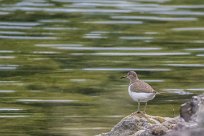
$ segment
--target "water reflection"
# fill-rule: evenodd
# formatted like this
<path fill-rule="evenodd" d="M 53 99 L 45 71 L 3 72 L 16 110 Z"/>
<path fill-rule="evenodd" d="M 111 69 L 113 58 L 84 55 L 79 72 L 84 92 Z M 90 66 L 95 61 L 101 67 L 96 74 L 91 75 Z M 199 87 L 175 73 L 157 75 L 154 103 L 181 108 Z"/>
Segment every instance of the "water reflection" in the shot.
<path fill-rule="evenodd" d="M 13 119 L 17 118 L 21 118 L 30 117 L 26 115 L 0 115 L 0 118 L 15 118 Z"/>
<path fill-rule="evenodd" d="M 55 40 L 58 38 L 56 37 L 50 37 L 42 36 L 44 37 L 40 36 L 42 37 L 34 36 L 0 36 L 0 39 L 16 39 L 29 40 Z"/>
<path fill-rule="evenodd" d="M 2 86 L 3 85 L 12 85 L 19 86 L 24 85 L 24 84 L 18 81 L 0 81 L 0 85 Z M 5 93 L 3 92 L 8 93 L 12 93 L 17 91 L 13 90 L 0 90 L 0 92 Z"/>
<path fill-rule="evenodd" d="M 60 31 L 71 30 L 78 30 L 78 28 L 69 28 L 65 27 L 67 28 L 63 27 L 44 27 L 41 29 L 48 30 Z"/>
<path fill-rule="evenodd" d="M 101 56 L 170 56 L 179 55 L 177 56 L 182 55 L 190 55 L 190 53 L 182 52 L 174 52 L 170 53 L 168 52 L 164 53 L 166 52 L 159 53 L 161 52 L 157 52 L 151 53 L 152 52 L 142 53 L 125 53 L 109 52 L 101 52 L 97 53 L 73 53 L 70 55 L 75 55 L 77 56 L 82 55 L 86 55 Z"/>
<path fill-rule="evenodd" d="M 17 35 L 22 35 L 27 34 L 25 32 L 11 31 L 0 31 L 0 34 L 4 34 Z"/>
<path fill-rule="evenodd" d="M 204 56 L 204 54 L 198 54 L 195 56 L 202 57 Z"/>
<path fill-rule="evenodd" d="M 35 46 L 44 47 L 51 47 L 59 49 L 68 50 L 86 50 L 101 51 L 101 50 L 110 51 L 114 50 L 115 51 L 132 51 L 130 50 L 135 51 L 146 51 L 151 50 L 149 51 L 156 50 L 161 50 L 161 48 L 159 47 L 85 47 L 81 44 L 38 44 Z"/>
<path fill-rule="evenodd" d="M 104 24 L 109 25 L 122 24 L 127 24 L 131 25 L 140 24 L 144 23 L 141 21 L 113 21 L 109 20 L 111 21 L 99 21 L 87 22 L 83 22 L 86 23 L 91 24 L 89 23 L 98 24 Z"/>
<path fill-rule="evenodd" d="M 84 35 L 83 38 L 96 39 L 100 39 L 109 38 L 107 36 L 103 36 L 103 35 L 109 33 L 105 31 L 94 31 L 90 33 Z"/>
<path fill-rule="evenodd" d="M 185 90 L 192 91 L 204 91 L 204 88 L 190 88 L 188 89 Z"/>
<path fill-rule="evenodd" d="M 10 26 L 4 25 L 0 25 L 0 29 L 15 29 L 25 30 L 28 29 L 26 30 L 31 29 L 33 28 L 29 26 Z"/>
<path fill-rule="evenodd" d="M 80 136 L 88 136 L 107 131 L 122 118 L 135 110 L 136 106 L 129 98 L 127 90 L 128 81 L 118 79 L 129 70 L 133 70 L 137 71 L 141 79 L 151 84 L 160 93 L 154 100 L 149 103 L 148 113 L 154 115 L 171 116 L 170 106 L 174 105 L 176 114 L 178 114 L 179 105 L 194 95 L 204 92 L 203 77 L 203 42 L 203 17 L 204 13 L 202 1 L 189 1 L 186 4 L 181 1 L 169 0 L 139 0 L 135 1 L 129 0 L 116 0 L 112 1 L 108 0 L 71 0 L 11 0 L 9 1 L 1 1 L 0 10 L 0 74 L 1 78 L 0 85 L 0 117 L 2 121 L 0 128 L 1 130 L 0 135 L 14 135 L 18 136 L 37 135 L 52 135 L 63 136 L 67 135 Z"/>
<path fill-rule="evenodd" d="M 168 15 L 172 15 L 187 16 L 203 16 L 204 14 L 204 12 L 200 12 L 186 11 L 167 11 L 159 12 L 155 11 L 157 12 L 152 12 L 155 14 Z"/>
<path fill-rule="evenodd" d="M 23 109 L 11 108 L 0 108 L 0 112 L 11 112 L 16 111 L 14 112 L 18 111 L 21 111 Z"/>
<path fill-rule="evenodd" d="M 16 70 L 18 66 L 19 65 L 12 65 L 0 64 L 0 70 Z"/>
<path fill-rule="evenodd" d="M 196 51 L 204 51 L 204 48 L 189 48 L 187 49 L 184 50 Z"/>
<path fill-rule="evenodd" d="M 153 69 L 149 68 L 84 68 L 81 70 L 90 71 L 132 71 L 130 70 L 137 71 L 169 71 L 172 69 L 164 68 L 151 68 Z"/>
<path fill-rule="evenodd" d="M 187 28 L 174 28 L 171 30 L 178 31 L 204 31 L 204 27 L 191 27 Z"/>
<path fill-rule="evenodd" d="M 110 115 L 106 116 L 64 116 L 67 118 L 120 118 L 125 116 L 123 115 Z"/>
<path fill-rule="evenodd" d="M 17 102 L 20 102 L 28 104 L 37 103 L 70 103 L 78 101 L 79 100 L 46 100 L 32 99 L 18 99 Z"/>
<path fill-rule="evenodd" d="M 0 59 L 14 59 L 16 57 L 14 56 L 0 56 Z"/>
<path fill-rule="evenodd" d="M 148 47 L 144 48 L 146 47 L 71 47 L 65 46 L 67 47 L 63 47 L 57 46 L 59 47 L 55 47 L 59 49 L 72 50 L 88 50 L 99 51 L 103 50 L 112 51 L 112 50 L 119 51 L 126 51 L 130 50 L 129 51 L 133 50 L 138 51 L 153 50 L 160 50 L 160 48 L 156 48 Z"/>
<path fill-rule="evenodd" d="M 9 8 L 1 8 L 1 10 L 6 11 L 18 11 L 16 10 L 31 12 L 42 12 L 57 13 L 72 13 L 74 12 L 79 13 L 77 12 L 82 13 L 128 13 L 131 11 L 129 10 L 125 10 L 109 9 L 79 9 L 71 8 L 73 9 L 63 8 L 45 8 L 31 7 L 27 7 L 23 6 L 25 7 L 21 6 L 23 7 L 12 7 L 8 9 Z"/>
<path fill-rule="evenodd" d="M 14 51 L 12 50 L 0 50 L 0 53 L 14 53 Z"/>
<path fill-rule="evenodd" d="M 0 15 L 8 15 L 10 13 L 8 12 L 4 12 L 0 11 Z"/>
<path fill-rule="evenodd" d="M 34 54 L 59 54 L 59 52 L 51 51 L 33 51 Z"/>
<path fill-rule="evenodd" d="M 0 93 L 13 93 L 17 91 L 14 90 L 0 90 Z M 1 81 L 0 84 L 2 83 Z M 1 110 L 1 109 L 0 108 L 0 110 Z"/>
<path fill-rule="evenodd" d="M 41 47 L 56 47 L 54 48 L 61 47 L 68 47 L 66 46 L 70 47 L 69 46 L 73 47 L 77 46 L 75 47 L 80 47 L 84 45 L 80 44 L 36 44 L 36 46 Z"/>
<path fill-rule="evenodd" d="M 204 64 L 165 64 L 168 66 L 181 67 L 204 67 Z"/>
<path fill-rule="evenodd" d="M 6 25 L 11 26 L 36 26 L 41 25 L 39 23 L 29 22 L 0 22 L 0 25 L 4 25 L 8 26 Z"/>
<path fill-rule="evenodd" d="M 123 36 L 121 37 L 120 38 L 120 39 L 125 40 L 151 40 L 155 38 L 151 37 L 147 37 L 135 36 Z"/>
<path fill-rule="evenodd" d="M 112 16 L 113 19 L 129 19 L 144 20 L 148 20 L 163 21 L 196 21 L 197 19 L 198 18 L 188 17 L 164 17 L 150 16 Z"/>
<path fill-rule="evenodd" d="M 39 22 L 44 23 L 53 23 L 51 24 L 58 23 L 68 23 L 69 21 L 68 20 L 56 19 L 41 19 L 43 20 L 39 20 Z"/>
<path fill-rule="evenodd" d="M 54 6 L 54 4 L 50 3 L 40 3 L 30 2 L 32 1 L 28 2 L 25 1 L 21 2 L 20 2 L 15 5 L 20 7 L 23 6 L 28 6 L 39 7 L 43 7 Z"/>
<path fill-rule="evenodd" d="M 161 80 L 157 79 L 158 80 L 155 79 L 151 79 L 153 80 L 142 80 L 149 83 L 153 83 L 157 82 L 161 83 L 159 82 L 165 82 L 165 80 Z"/>
<path fill-rule="evenodd" d="M 181 95 L 186 95 L 193 94 L 191 92 L 187 92 L 183 90 L 185 89 L 163 89 L 163 91 L 170 93 L 175 93 Z"/>
<path fill-rule="evenodd" d="M 61 128 L 59 129 L 66 130 L 71 130 L 75 131 L 84 130 L 105 130 L 103 129 L 107 130 L 109 128 L 107 127 L 85 127 L 81 128 Z"/>
<path fill-rule="evenodd" d="M 88 80 L 86 79 L 70 79 L 71 82 L 86 82 Z"/>

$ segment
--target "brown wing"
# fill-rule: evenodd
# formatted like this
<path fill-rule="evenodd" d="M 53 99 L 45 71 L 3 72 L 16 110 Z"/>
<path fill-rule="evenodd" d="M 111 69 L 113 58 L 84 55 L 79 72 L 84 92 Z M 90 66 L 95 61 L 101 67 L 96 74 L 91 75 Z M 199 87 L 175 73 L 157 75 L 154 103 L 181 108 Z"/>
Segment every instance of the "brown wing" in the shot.
<path fill-rule="evenodd" d="M 134 92 L 139 92 L 137 93 L 141 92 L 150 93 L 155 93 L 155 90 L 148 84 L 141 80 L 137 80 L 137 81 L 132 84 L 131 83 L 130 90 Z"/>

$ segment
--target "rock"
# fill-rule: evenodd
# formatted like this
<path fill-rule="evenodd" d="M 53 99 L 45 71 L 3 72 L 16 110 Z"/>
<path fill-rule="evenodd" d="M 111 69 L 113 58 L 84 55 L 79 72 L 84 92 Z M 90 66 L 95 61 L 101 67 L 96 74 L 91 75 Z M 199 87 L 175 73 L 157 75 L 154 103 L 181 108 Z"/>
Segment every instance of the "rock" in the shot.
<path fill-rule="evenodd" d="M 165 136 L 204 136 L 204 95 L 201 95 L 197 96 L 193 96 L 191 100 L 181 105 L 180 112 L 180 116 L 172 118 L 167 117 L 153 116 L 141 113 L 139 113 L 135 112 L 122 119 L 119 123 L 114 126 L 110 131 L 106 133 L 100 134 L 97 136 Z"/>
<path fill-rule="evenodd" d="M 145 116 L 141 113 L 137 113 L 135 112 L 121 120 L 118 124 L 113 127 L 110 132 L 102 134 L 101 136 L 125 136 L 132 135 L 140 130 L 143 130 L 149 126 L 149 124 Z"/>
<path fill-rule="evenodd" d="M 193 115 L 197 112 L 198 108 L 198 105 L 200 101 L 201 103 L 200 98 L 201 97 L 195 96 L 194 95 L 190 101 L 185 103 L 181 105 L 180 112 L 180 116 L 186 121 L 190 121 L 192 116 Z"/>
<path fill-rule="evenodd" d="M 181 118 L 183 118 L 185 120 L 183 124 L 184 127 L 183 128 L 176 131 L 172 131 L 165 136 L 204 136 L 204 95 L 198 95 L 200 96 L 196 96 L 192 97 L 191 101 L 187 102 L 187 104 L 185 102 L 186 105 L 181 105 Z M 192 112 L 184 113 L 185 109 L 189 109 L 188 110 Z M 185 106 L 188 105 L 190 106 L 188 107 Z M 182 109 L 183 107 L 184 109 Z"/>
<path fill-rule="evenodd" d="M 154 135 L 161 136 L 165 134 L 166 134 L 169 129 L 174 127 L 171 122 L 176 122 L 171 119 L 173 118 L 155 116 L 151 116 L 146 114 L 135 112 L 124 118 L 117 124 L 112 128 L 110 132 L 104 133 L 97 136 L 156 136 Z M 170 125 L 167 124 L 171 124 L 171 128 Z M 166 125 L 163 125 L 164 124 Z"/>

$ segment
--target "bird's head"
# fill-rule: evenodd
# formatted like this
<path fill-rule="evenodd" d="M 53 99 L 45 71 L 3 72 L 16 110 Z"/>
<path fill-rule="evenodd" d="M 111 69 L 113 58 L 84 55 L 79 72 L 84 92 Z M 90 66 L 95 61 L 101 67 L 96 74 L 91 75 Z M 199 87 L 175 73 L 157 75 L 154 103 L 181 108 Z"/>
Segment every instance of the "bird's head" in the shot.
<path fill-rule="evenodd" d="M 129 71 L 126 75 L 121 77 L 122 78 L 128 78 L 130 80 L 138 79 L 137 73 L 133 71 Z"/>

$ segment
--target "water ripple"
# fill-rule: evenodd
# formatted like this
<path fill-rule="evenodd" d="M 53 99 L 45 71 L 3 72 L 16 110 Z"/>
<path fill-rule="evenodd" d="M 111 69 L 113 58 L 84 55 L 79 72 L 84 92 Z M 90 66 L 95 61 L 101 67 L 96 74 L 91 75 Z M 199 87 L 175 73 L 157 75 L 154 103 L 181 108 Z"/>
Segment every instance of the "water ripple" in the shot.
<path fill-rule="evenodd" d="M 0 115 L 0 118 L 21 118 L 30 117 L 28 115 Z"/>
<path fill-rule="evenodd" d="M 204 27 L 188 27 L 184 28 L 174 28 L 171 30 L 176 31 L 204 31 Z"/>
<path fill-rule="evenodd" d="M 119 37 L 120 39 L 125 40 L 152 40 L 155 38 L 151 37 L 139 36 L 123 36 Z"/>
<path fill-rule="evenodd" d="M 173 93 L 181 95 L 186 95 L 193 94 L 191 92 L 187 92 L 183 90 L 185 89 L 164 89 L 162 90 L 169 93 Z"/>
<path fill-rule="evenodd" d="M 204 64 L 166 64 L 164 65 L 168 66 L 181 67 L 204 67 Z"/>
<path fill-rule="evenodd" d="M 41 7 L 54 6 L 54 4 L 50 3 L 40 3 L 28 2 L 22 1 L 24 2 L 20 2 L 15 5 L 20 7 L 23 6 L 28 6 L 37 7 Z"/>
<path fill-rule="evenodd" d="M 0 39 L 14 39 L 27 40 L 55 40 L 59 38 L 56 37 L 52 37 L 38 36 L 40 37 L 36 36 L 0 36 Z"/>
<path fill-rule="evenodd" d="M 40 25 L 40 23 L 32 22 L 0 22 L 0 25 L 4 25 L 8 26 L 6 25 L 11 26 L 36 26 Z"/>
<path fill-rule="evenodd" d="M 70 103 L 78 101 L 79 100 L 47 100 L 33 99 L 18 99 L 17 102 L 28 103 Z"/>
<path fill-rule="evenodd" d="M 69 43 L 67 44 L 37 44 L 34 46 L 43 47 L 52 47 L 56 48 L 61 47 L 79 47 L 79 48 L 84 45 L 80 44 L 73 44 Z"/>
<path fill-rule="evenodd" d="M 192 91 L 204 91 L 204 88 L 190 88 L 188 89 L 185 90 Z"/>
<path fill-rule="evenodd" d="M 172 69 L 166 68 L 82 68 L 82 70 L 87 71 L 132 71 L 130 70 L 137 71 L 169 71 Z"/>
<path fill-rule="evenodd" d="M 131 19 L 144 20 L 148 20 L 163 21 L 195 21 L 198 19 L 194 17 L 164 17 L 150 16 L 112 16 L 113 19 Z"/>
<path fill-rule="evenodd" d="M 4 112 L 6 111 L 9 112 L 7 111 L 11 112 L 18 111 L 22 111 L 24 109 L 11 108 L 0 108 L 0 112 Z"/>
<path fill-rule="evenodd" d="M 18 66 L 19 65 L 10 65 L 4 64 L 0 64 L 0 70 L 16 70 Z"/>
<path fill-rule="evenodd" d="M 86 23 L 91 24 L 89 23 L 94 24 L 105 24 L 109 25 L 109 24 L 113 25 L 122 24 L 129 24 L 133 25 L 138 24 L 143 24 L 143 22 L 141 21 L 116 21 L 111 20 L 107 21 L 97 21 L 87 22 L 83 22 Z"/>
<path fill-rule="evenodd" d="M 184 50 L 197 51 L 204 51 L 204 48 L 188 48 Z"/>
<path fill-rule="evenodd" d="M 138 51 L 156 50 L 160 50 L 162 48 L 154 47 L 62 47 L 58 46 L 60 47 L 55 47 L 59 49 L 72 50 L 92 50 L 99 51 L 103 50 L 108 51 L 114 50 L 117 51 L 129 51 L 133 50 Z"/>
<path fill-rule="evenodd" d="M 155 52 L 151 53 L 153 52 L 141 53 L 126 53 L 110 52 L 100 52 L 98 53 L 71 53 L 71 55 L 77 56 L 86 55 L 101 56 L 172 56 L 179 55 L 177 56 L 182 55 L 190 55 L 190 53 L 182 52 Z"/>
<path fill-rule="evenodd" d="M 20 35 L 27 34 L 25 32 L 13 31 L 0 31 L 0 34 L 7 34 L 11 35 L 9 34 L 14 35 Z"/>
<path fill-rule="evenodd" d="M 17 57 L 14 56 L 0 56 L 0 59 L 13 59 Z"/>
<path fill-rule="evenodd" d="M 127 13 L 131 12 L 131 10 L 127 10 L 113 9 L 85 9 L 69 8 L 44 8 L 32 7 L 28 7 L 22 6 L 20 7 L 16 7 L 4 8 L 0 8 L 0 10 L 7 11 L 14 11 L 18 10 L 23 11 L 30 11 L 28 12 L 32 11 L 35 12 L 40 11 L 44 12 L 57 13 L 72 13 L 76 12 L 83 13 Z"/>
<path fill-rule="evenodd" d="M 14 90 L 0 90 L 0 93 L 13 93 L 17 91 Z M 1 81 L 0 84 L 2 83 Z M 0 108 L 0 110 L 1 110 L 1 109 Z"/>

